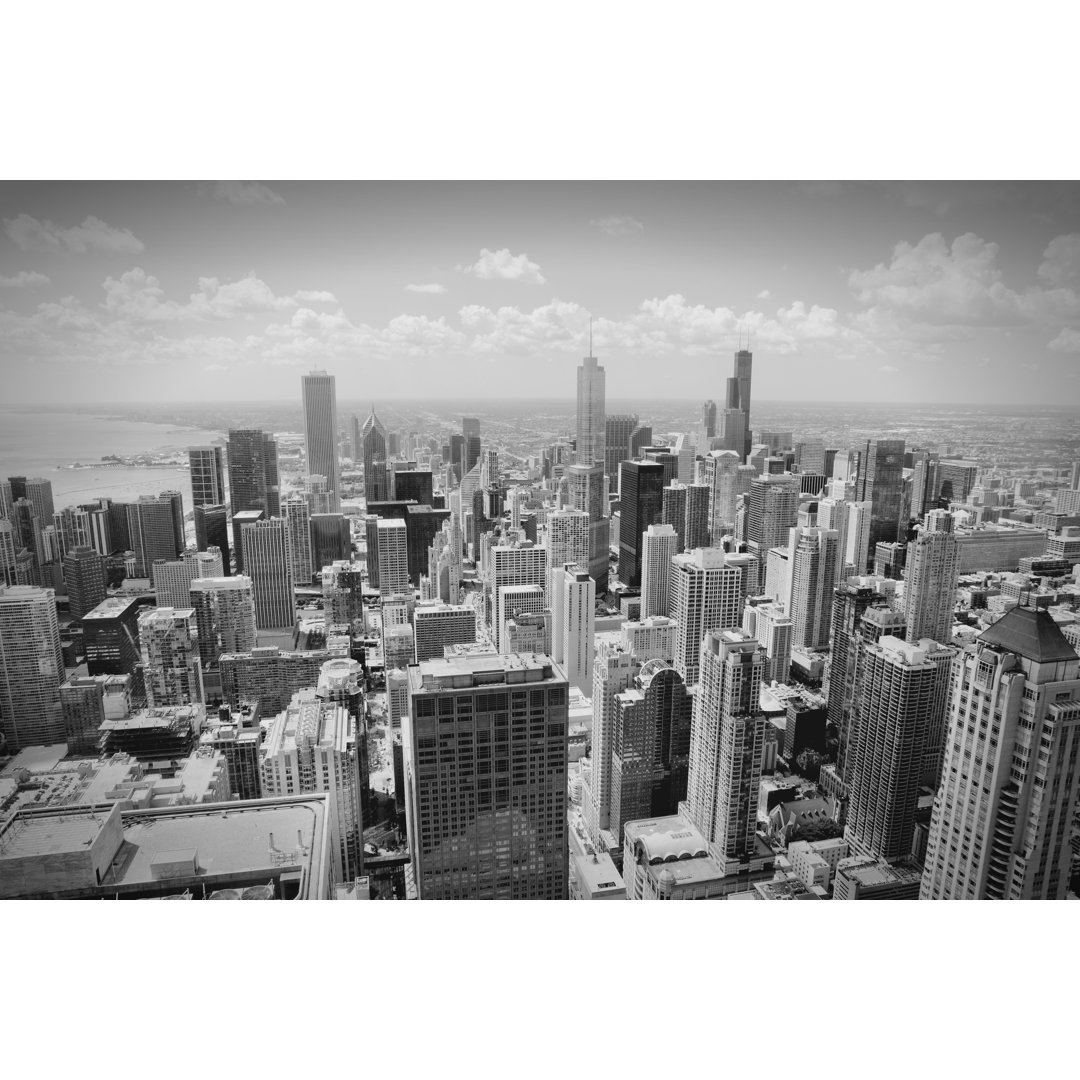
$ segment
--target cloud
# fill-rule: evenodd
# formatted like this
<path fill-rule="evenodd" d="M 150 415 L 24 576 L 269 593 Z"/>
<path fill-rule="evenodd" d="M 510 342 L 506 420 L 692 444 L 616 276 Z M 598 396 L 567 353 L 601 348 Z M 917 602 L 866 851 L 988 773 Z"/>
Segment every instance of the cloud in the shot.
<path fill-rule="evenodd" d="M 1023 299 L 1004 284 L 997 263 L 998 245 L 970 233 L 957 237 L 950 247 L 940 232 L 926 235 L 915 246 L 905 242 L 896 244 L 890 264 L 880 263 L 871 270 L 856 270 L 849 273 L 848 283 L 854 295 L 863 304 L 897 312 L 912 320 L 941 325 L 1003 326 L 1023 322 L 1027 315 Z"/>
<path fill-rule="evenodd" d="M 416 284 L 409 283 L 405 287 L 406 291 L 424 294 L 441 294 L 447 291 L 445 287 L 438 283 Z"/>
<path fill-rule="evenodd" d="M 894 373 L 898 372 L 898 368 L 892 365 L 884 364 L 879 366 L 877 370 L 882 373 Z"/>
<path fill-rule="evenodd" d="M 137 254 L 144 250 L 144 245 L 127 229 L 113 227 L 93 216 L 88 216 L 82 225 L 64 228 L 48 220 L 40 221 L 26 214 L 20 214 L 17 218 L 4 220 L 5 233 L 24 251 L 84 253 L 90 251 Z"/>
<path fill-rule="evenodd" d="M 293 294 L 293 299 L 299 302 L 312 302 L 335 303 L 337 302 L 336 298 L 333 293 L 323 290 L 301 290 Z"/>
<path fill-rule="evenodd" d="M 1053 340 L 1047 346 L 1051 351 L 1070 354 L 1080 354 L 1080 331 L 1072 328 L 1063 328 Z"/>
<path fill-rule="evenodd" d="M 52 283 L 46 275 L 37 272 L 19 271 L 18 273 L 10 277 L 0 275 L 0 287 L 9 288 L 33 288 L 46 286 Z"/>
<path fill-rule="evenodd" d="M 263 204 L 268 205 L 284 205 L 286 200 L 261 182 L 228 180 L 200 185 L 200 192 L 216 199 L 225 200 L 235 205 Z"/>
<path fill-rule="evenodd" d="M 611 236 L 641 235 L 644 231 L 644 224 L 629 216 L 611 216 L 603 218 L 590 220 L 590 225 L 598 228 L 603 232 Z"/>
<path fill-rule="evenodd" d="M 757 299 L 762 300 L 770 298 L 771 294 L 770 290 L 766 289 L 760 291 L 756 296 Z"/>
<path fill-rule="evenodd" d="M 500 249 L 497 253 L 483 247 L 478 261 L 470 267 L 459 266 L 458 269 L 483 280 L 496 280 L 521 281 L 544 285 L 545 281 L 539 265 L 529 260 L 527 254 L 512 255 L 508 249 Z"/>
<path fill-rule="evenodd" d="M 137 267 L 116 278 L 108 277 L 104 283 L 106 310 L 115 317 L 137 323 L 234 318 L 255 313 L 280 311 L 296 307 L 298 297 L 305 295 L 313 300 L 333 300 L 332 294 L 321 292 L 297 294 L 297 298 L 277 296 L 269 286 L 252 272 L 237 281 L 223 282 L 215 277 L 203 277 L 198 280 L 199 291 L 190 295 L 187 303 L 167 299 L 158 279 L 141 268 Z"/>

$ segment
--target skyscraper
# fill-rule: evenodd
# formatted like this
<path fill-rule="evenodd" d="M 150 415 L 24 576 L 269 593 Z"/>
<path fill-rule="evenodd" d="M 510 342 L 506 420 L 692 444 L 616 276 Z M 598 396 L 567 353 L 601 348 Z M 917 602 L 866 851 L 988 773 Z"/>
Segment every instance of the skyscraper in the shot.
<path fill-rule="evenodd" d="M 135 554 L 135 576 L 152 578 L 154 562 L 159 559 L 170 561 L 178 558 L 184 548 L 182 525 L 182 506 L 180 509 L 181 536 L 177 536 L 177 516 L 179 493 L 166 493 L 158 497 L 142 495 L 137 502 L 127 504 L 127 517 L 130 545 Z"/>
<path fill-rule="evenodd" d="M 64 558 L 64 579 L 68 592 L 70 613 L 74 619 L 80 620 L 106 598 L 106 578 L 103 558 L 90 546 L 77 546 L 68 551 Z"/>
<path fill-rule="evenodd" d="M 408 568 L 408 548 L 406 522 L 400 519 L 389 519 L 379 518 L 376 525 L 377 537 L 378 588 L 383 597 L 411 592 Z"/>
<path fill-rule="evenodd" d="M 547 552 L 544 547 L 526 541 L 522 542 L 497 544 L 490 549 L 491 563 L 489 573 L 491 604 L 491 628 L 493 638 L 500 643 L 508 613 L 504 611 L 500 591 L 505 586 L 535 586 L 541 589 L 546 589 Z"/>
<path fill-rule="evenodd" d="M 738 469 L 741 463 L 738 454 L 727 450 L 717 450 L 707 454 L 702 464 L 702 481 L 709 491 L 709 535 L 712 546 L 719 546 L 722 536 L 734 532 L 738 496 L 743 493 L 743 480 L 746 474 Z"/>
<path fill-rule="evenodd" d="M 559 568 L 569 562 L 587 567 L 589 563 L 590 518 L 585 510 L 565 509 L 549 512 L 547 522 L 548 531 L 547 554 L 549 568 Z"/>
<path fill-rule="evenodd" d="M 271 434 L 256 429 L 230 429 L 228 434 L 227 461 L 229 479 L 230 513 L 234 516 L 243 511 L 260 510 L 268 517 L 280 515 L 280 495 L 277 444 Z"/>
<path fill-rule="evenodd" d="M 5 752 L 15 752 L 30 745 L 46 745 L 63 741 L 64 729 L 59 690 L 65 678 L 54 593 L 52 589 L 19 585 L 0 589 L 0 732 L 6 740 Z"/>
<path fill-rule="evenodd" d="M 658 462 L 646 461 L 628 461 L 620 463 L 620 505 L 619 560 L 618 565 L 619 579 L 623 584 L 636 588 L 641 584 L 641 554 L 642 538 L 648 526 L 661 522 L 664 478 L 664 466 Z"/>
<path fill-rule="evenodd" d="M 717 432 L 717 407 L 715 401 L 711 400 L 707 400 L 703 403 L 702 410 L 702 427 L 703 433 L 706 438 L 713 438 Z"/>
<path fill-rule="evenodd" d="M 243 526 L 244 573 L 251 579 L 254 591 L 257 627 L 261 630 L 291 628 L 295 622 L 294 585 L 287 558 L 285 520 L 276 517 L 269 520 L 259 520 Z"/>
<path fill-rule="evenodd" d="M 687 486 L 677 481 L 663 487 L 662 498 L 661 523 L 673 526 L 676 536 L 676 553 L 682 552 L 685 548 L 686 508 L 687 498 Z"/>
<path fill-rule="evenodd" d="M 553 570 L 551 576 L 552 590 L 549 598 L 552 614 L 553 658 L 562 668 L 570 684 L 579 688 L 587 696 L 591 688 L 594 651 L 595 583 L 583 567 L 571 563 Z"/>
<path fill-rule="evenodd" d="M 799 499 L 798 477 L 788 474 L 761 475 L 752 481 L 746 500 L 746 537 L 748 549 L 759 558 L 759 586 L 764 583 L 764 570 L 769 549 L 786 544 L 790 531 L 797 523 Z"/>
<path fill-rule="evenodd" d="M 747 459 L 750 453 L 753 439 L 750 418 L 752 370 L 752 353 L 748 350 L 740 350 L 735 354 L 734 367 L 734 376 L 738 381 L 738 406 L 743 415 L 743 460 Z"/>
<path fill-rule="evenodd" d="M 835 530 L 813 527 L 791 529 L 788 549 L 790 554 L 790 589 L 785 605 L 793 624 L 793 643 L 795 647 L 812 650 L 824 650 L 829 647 L 832 606 L 836 576 L 836 563 L 838 556 L 838 534 Z"/>
<path fill-rule="evenodd" d="M 490 654 L 429 661 L 409 667 L 409 711 L 402 724 L 407 819 L 414 881 L 419 899 L 562 899 L 566 897 L 568 871 L 567 802 L 568 686 L 547 657 L 532 655 L 497 656 Z"/>
<path fill-rule="evenodd" d="M 698 681 L 701 644 L 706 632 L 711 629 L 735 628 L 741 626 L 744 602 L 747 594 L 747 577 L 752 576 L 756 582 L 756 562 L 745 557 L 728 556 L 720 549 L 700 549 L 674 556 L 671 567 L 671 612 L 677 626 L 674 666 L 689 687 Z"/>
<path fill-rule="evenodd" d="M 191 446 L 188 450 L 193 506 L 219 505 L 225 502 L 224 464 L 222 447 L 217 445 Z"/>
<path fill-rule="evenodd" d="M 602 470 L 606 466 L 605 445 L 605 380 L 605 369 L 599 365 L 596 357 L 592 356 L 590 342 L 590 355 L 584 359 L 577 373 L 577 424 L 576 463 L 588 466 L 599 464 Z"/>
<path fill-rule="evenodd" d="M 304 424 L 306 468 L 307 473 L 326 477 L 328 490 L 333 496 L 333 510 L 337 510 L 340 503 L 340 479 L 338 453 L 338 421 L 336 401 L 336 381 L 334 376 L 322 371 L 314 371 L 301 377 Z"/>
<path fill-rule="evenodd" d="M 430 659 L 443 658 L 446 645 L 472 643 L 477 640 L 477 621 L 475 607 L 460 605 L 429 604 L 417 606 L 414 613 L 414 656 L 416 664 Z"/>
<path fill-rule="evenodd" d="M 886 634 L 876 642 L 862 641 L 856 654 L 855 683 L 846 767 L 850 796 L 845 837 L 856 853 L 892 862 L 911 854 L 926 735 L 933 717 L 936 684 L 945 672 L 927 656 L 926 642 L 910 643 Z"/>
<path fill-rule="evenodd" d="M 147 702 L 151 708 L 204 703 L 204 694 L 195 611 L 190 608 L 177 609 L 162 607 L 146 611 L 139 617 L 138 624 Z"/>
<path fill-rule="evenodd" d="M 388 497 L 388 478 L 387 467 L 388 457 L 387 434 L 385 428 L 377 417 L 373 405 L 371 413 L 364 424 L 362 432 L 362 445 L 364 476 L 365 503 L 386 501 Z"/>
<path fill-rule="evenodd" d="M 758 705 L 763 659 L 758 642 L 740 629 L 708 631 L 700 648 L 701 682 L 695 695 L 690 745 L 687 798 L 681 813 L 702 833 L 712 855 L 723 865 L 725 874 L 736 874 L 759 854 L 756 839 L 757 809 L 767 722 Z"/>
<path fill-rule="evenodd" d="M 917 538 L 908 544 L 904 594 L 904 609 L 906 617 L 908 639 L 914 641 L 924 637 L 947 644 L 951 639 L 959 571 L 959 548 L 953 530 L 954 519 L 948 511 L 932 510 L 926 514 L 924 525 L 919 528 Z"/>
<path fill-rule="evenodd" d="M 311 555 L 313 570 L 317 570 L 336 561 L 350 559 L 352 551 L 350 520 L 340 513 L 317 513 L 310 516 Z M 295 585 L 299 583 L 294 579 Z"/>
<path fill-rule="evenodd" d="M 301 495 L 293 494 L 286 498 L 283 508 L 285 525 L 286 553 L 290 572 L 296 585 L 306 585 L 311 582 L 315 569 L 312 552 L 311 517 L 308 503 Z"/>
<path fill-rule="evenodd" d="M 203 670 L 217 666 L 220 654 L 247 652 L 257 646 L 256 616 L 254 587 L 250 578 L 240 575 L 228 577 L 203 577 L 191 581 L 189 590 L 190 604 L 195 614 L 200 658 Z"/>
<path fill-rule="evenodd" d="M 469 417 L 462 417 L 463 461 L 463 475 L 469 472 L 480 461 L 481 443 L 480 423 L 478 419 Z"/>
<path fill-rule="evenodd" d="M 589 515 L 589 548 L 588 569 L 596 584 L 598 593 L 606 593 L 608 585 L 609 559 L 609 526 L 605 493 L 605 478 L 602 465 L 577 463 L 570 466 L 567 471 L 570 505 L 574 509 L 584 511 Z"/>
<path fill-rule="evenodd" d="M 742 628 L 762 646 L 765 656 L 762 680 L 767 685 L 775 681 L 782 683 L 788 680 L 791 662 L 794 625 L 782 605 L 775 603 L 755 603 L 752 597 L 744 607 Z"/>
<path fill-rule="evenodd" d="M 856 501 L 871 501 L 871 516 L 868 541 L 868 552 L 871 557 L 877 542 L 891 543 L 906 538 L 907 520 L 901 521 L 903 498 L 903 465 L 905 444 L 903 439 L 870 439 L 860 451 L 856 496 Z"/>
<path fill-rule="evenodd" d="M 1080 659 L 1048 612 L 1017 606 L 988 628 L 954 660 L 942 778 L 934 803 L 920 899 L 1064 899 L 1068 889 L 1072 824 L 1080 795 Z"/>
<path fill-rule="evenodd" d="M 613 484 L 617 484 L 618 470 L 621 461 L 630 459 L 634 456 L 630 448 L 631 437 L 638 426 L 639 416 L 627 414 L 606 415 L 605 424 L 605 472 Z"/>
<path fill-rule="evenodd" d="M 665 616 L 669 615 L 671 560 L 679 552 L 676 531 L 670 524 L 655 524 L 647 526 L 642 538 L 641 591 L 641 619 L 656 615 Z"/>

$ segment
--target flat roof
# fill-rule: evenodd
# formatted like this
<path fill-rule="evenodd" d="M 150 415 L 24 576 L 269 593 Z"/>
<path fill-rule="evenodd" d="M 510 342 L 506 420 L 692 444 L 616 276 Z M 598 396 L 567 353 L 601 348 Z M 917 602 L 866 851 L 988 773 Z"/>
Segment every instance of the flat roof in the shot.
<path fill-rule="evenodd" d="M 90 847 L 99 835 L 113 809 L 86 810 L 74 813 L 43 814 L 17 817 L 0 834 L 0 862 L 6 860 L 84 851 Z"/>
<path fill-rule="evenodd" d="M 595 854 L 572 855 L 580 881 L 588 885 L 590 893 L 612 892 L 625 888 L 624 882 L 609 854 L 604 852 Z"/>
<path fill-rule="evenodd" d="M 107 598 L 89 612 L 83 616 L 83 622 L 95 619 L 115 618 L 129 609 L 139 604 L 139 597 L 135 595 L 127 596 L 113 596 Z"/>

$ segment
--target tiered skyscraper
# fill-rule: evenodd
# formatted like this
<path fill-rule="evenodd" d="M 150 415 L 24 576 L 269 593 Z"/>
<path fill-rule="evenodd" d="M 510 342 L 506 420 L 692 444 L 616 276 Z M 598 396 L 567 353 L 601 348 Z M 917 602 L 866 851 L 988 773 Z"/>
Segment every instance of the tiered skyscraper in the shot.
<path fill-rule="evenodd" d="M 371 413 L 364 424 L 362 432 L 362 445 L 365 499 L 367 503 L 386 501 L 388 497 L 388 475 L 387 471 L 388 451 L 386 429 L 377 417 L 373 405 Z"/>
<path fill-rule="evenodd" d="M 741 349 L 735 353 L 734 364 L 734 376 L 738 383 L 738 399 L 737 406 L 743 415 L 743 444 L 742 456 L 745 461 L 749 456 L 752 444 L 753 438 L 750 422 L 751 400 L 752 367 L 753 361 L 752 352 Z"/>
<path fill-rule="evenodd" d="M 605 387 L 606 381 L 605 370 L 591 353 L 590 346 L 590 355 L 584 359 L 577 373 L 577 426 L 576 463 L 587 465 L 599 464 L 602 468 L 606 465 L 605 450 Z"/>
<path fill-rule="evenodd" d="M 301 377 L 304 420 L 306 467 L 308 475 L 319 475 L 326 478 L 328 491 L 333 495 L 332 509 L 336 511 L 340 503 L 340 485 L 338 455 L 338 420 L 336 402 L 336 381 L 334 376 L 322 371 L 314 371 Z"/>
<path fill-rule="evenodd" d="M 908 639 L 915 641 L 925 636 L 947 644 L 951 639 L 959 571 L 959 546 L 953 530 L 953 517 L 948 511 L 934 510 L 928 512 L 915 540 L 909 543 L 905 577 L 904 600 Z"/>
<path fill-rule="evenodd" d="M 949 702 L 949 721 L 940 786 L 934 803 L 920 899 L 1063 899 L 1068 889 L 1073 822 L 1080 795 L 1080 659 L 1048 612 L 1018 606 L 1004 615 L 955 659 Z"/>

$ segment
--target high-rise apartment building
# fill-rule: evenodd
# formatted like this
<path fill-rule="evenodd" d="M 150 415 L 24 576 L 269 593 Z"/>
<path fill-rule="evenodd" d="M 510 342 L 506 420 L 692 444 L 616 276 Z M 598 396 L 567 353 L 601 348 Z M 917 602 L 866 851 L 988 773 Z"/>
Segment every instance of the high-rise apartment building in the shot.
<path fill-rule="evenodd" d="M 662 495 L 661 524 L 669 525 L 674 529 L 676 537 L 676 553 L 682 552 L 685 548 L 687 487 L 680 482 L 676 481 L 664 487 Z"/>
<path fill-rule="evenodd" d="M 407 820 L 414 881 L 419 899 L 565 899 L 568 874 L 567 777 L 568 686 L 547 657 L 530 655 L 499 656 L 487 654 L 428 661 L 409 668 L 409 710 L 402 727 Z"/>
<path fill-rule="evenodd" d="M 155 561 L 159 559 L 170 561 L 179 558 L 184 549 L 183 511 L 179 493 L 164 492 L 159 496 L 141 496 L 137 502 L 127 504 L 127 519 L 130 547 L 135 555 L 135 576 L 152 578 Z"/>
<path fill-rule="evenodd" d="M 547 519 L 547 555 L 549 568 L 560 568 L 568 562 L 588 567 L 589 561 L 590 519 L 585 510 L 564 509 L 550 512 Z"/>
<path fill-rule="evenodd" d="M 203 703 L 204 695 L 195 613 L 192 608 L 175 609 L 166 607 L 147 610 L 139 617 L 138 624 L 147 702 L 150 708 Z"/>
<path fill-rule="evenodd" d="M 15 752 L 30 745 L 45 745 L 63 741 L 64 731 L 59 689 L 65 678 L 54 591 L 25 585 L 0 588 L 0 733 L 5 737 L 5 752 Z"/>
<path fill-rule="evenodd" d="M 116 597 L 106 599 L 84 616 L 82 625 L 89 676 L 111 674 L 131 674 L 140 661 L 139 626 L 140 603 L 137 597 Z"/>
<path fill-rule="evenodd" d="M 491 629 L 500 651 L 504 625 L 509 613 L 504 610 L 502 588 L 509 586 L 535 586 L 542 590 L 546 589 L 546 549 L 527 541 L 508 544 L 497 544 L 490 549 L 491 562 L 489 575 L 491 602 Z"/>
<path fill-rule="evenodd" d="M 220 654 L 246 652 L 257 647 L 255 595 L 252 580 L 245 576 L 202 577 L 189 582 L 189 602 L 195 613 L 200 657 L 203 670 L 217 667 Z"/>
<path fill-rule="evenodd" d="M 660 523 L 662 514 L 664 478 L 664 468 L 661 463 L 652 461 L 625 461 L 620 464 L 620 486 L 619 581 L 635 589 L 641 585 L 642 537 L 649 525 Z"/>
<path fill-rule="evenodd" d="M 927 730 L 931 727 L 938 683 L 948 673 L 928 657 L 928 642 L 909 643 L 887 634 L 875 642 L 861 641 L 856 654 L 855 681 L 846 765 L 846 777 L 850 792 L 845 837 L 855 853 L 895 862 L 911 854 Z"/>
<path fill-rule="evenodd" d="M 868 541 L 868 551 L 871 555 L 878 542 L 892 543 L 906 538 L 907 520 L 901 521 L 903 505 L 903 467 L 905 444 L 903 439 L 871 439 L 860 449 L 856 496 L 856 501 L 869 501 L 871 505 L 871 516 Z"/>
<path fill-rule="evenodd" d="M 283 651 L 274 646 L 254 648 L 245 653 L 229 654 L 223 652 L 219 658 L 223 700 L 235 706 L 245 701 L 259 701 L 261 711 L 268 715 L 273 715 L 285 708 L 292 697 L 298 690 L 316 685 L 322 665 L 330 658 L 325 650 Z"/>
<path fill-rule="evenodd" d="M 1080 659 L 1048 612 L 1019 606 L 1005 614 L 957 657 L 953 664 L 948 726 L 940 785 L 934 803 L 920 899 L 1064 899 L 1068 890 L 1073 822 L 1080 795 Z"/>
<path fill-rule="evenodd" d="M 326 477 L 327 487 L 332 496 L 332 510 L 336 511 L 340 504 L 340 479 L 338 455 L 338 421 L 336 401 L 336 378 L 324 371 L 314 371 L 301 377 L 304 424 L 306 473 Z"/>
<path fill-rule="evenodd" d="M 285 526 L 286 556 L 291 574 L 297 586 L 310 584 L 316 569 L 312 554 L 311 515 L 308 502 L 301 495 L 293 494 L 286 498 L 283 507 Z"/>
<path fill-rule="evenodd" d="M 68 591 L 70 615 L 79 621 L 106 598 L 106 578 L 103 558 L 91 546 L 75 546 L 65 555 L 63 563 L 64 580 Z"/>
<path fill-rule="evenodd" d="M 682 813 L 704 837 L 711 853 L 724 868 L 724 874 L 736 874 L 759 854 L 756 838 L 757 810 L 767 721 L 758 704 L 764 660 L 759 644 L 741 629 L 709 630 L 701 644 L 701 681 L 695 694 L 689 757 L 687 798 Z"/>
<path fill-rule="evenodd" d="M 829 647 L 832 604 L 835 588 L 839 536 L 835 530 L 812 527 L 792 529 L 789 535 L 790 573 L 790 590 L 784 604 L 793 623 L 793 645 L 797 648 L 812 650 L 824 650 Z"/>
<path fill-rule="evenodd" d="M 337 841 L 331 854 L 336 881 L 352 881 L 362 872 L 363 854 L 360 788 L 363 781 L 359 771 L 356 721 L 347 708 L 339 703 L 320 699 L 313 688 L 298 692 L 270 725 L 261 749 L 261 786 L 265 797 L 315 792 L 327 792 L 337 824 Z"/>
<path fill-rule="evenodd" d="M 223 449 L 220 445 L 190 446 L 188 452 L 193 506 L 219 505 L 225 503 L 224 461 Z"/>
<path fill-rule="evenodd" d="M 953 529 L 954 519 L 948 511 L 934 510 L 928 512 L 915 540 L 908 542 L 903 600 L 908 639 L 914 641 L 925 637 L 947 644 L 951 639 L 959 571 L 959 547 Z"/>
<path fill-rule="evenodd" d="M 674 666 L 689 687 L 698 681 L 701 645 L 706 631 L 711 630 L 741 627 L 743 607 L 747 593 L 747 576 L 752 576 L 756 582 L 756 564 L 753 559 L 726 555 L 722 549 L 700 548 L 691 552 L 674 556 L 671 562 L 671 614 L 677 625 Z"/>
<path fill-rule="evenodd" d="M 280 515 L 280 491 L 277 443 L 271 434 L 256 429 L 229 429 L 227 448 L 227 462 L 229 479 L 230 511 L 232 517 L 243 511 L 262 511 L 267 518 Z"/>
<path fill-rule="evenodd" d="M 253 586 L 256 610 L 256 623 L 259 630 L 291 628 L 295 621 L 294 584 L 288 563 L 286 547 L 286 522 L 277 516 L 269 520 L 260 520 L 244 525 L 242 531 L 245 575 L 250 578 Z"/>
<path fill-rule="evenodd" d="M 15 585 L 17 555 L 16 540 L 16 530 L 10 521 L 0 516 L 0 585 Z"/>
<path fill-rule="evenodd" d="M 648 526 L 642 538 L 641 597 L 641 618 L 669 615 L 671 566 L 673 557 L 679 553 L 678 541 L 675 529 L 669 524 L 654 524 Z"/>
<path fill-rule="evenodd" d="M 591 354 L 590 347 L 590 355 L 584 359 L 577 373 L 577 422 L 576 463 L 588 466 L 599 464 L 602 469 L 606 466 L 605 445 L 605 407 L 605 370 Z"/>
<path fill-rule="evenodd" d="M 783 683 L 788 680 L 791 664 L 794 627 L 792 620 L 782 605 L 774 602 L 756 603 L 752 597 L 744 606 L 742 627 L 749 635 L 760 643 L 765 653 L 762 680 L 767 685 L 776 682 Z"/>
<path fill-rule="evenodd" d="M 709 529 L 710 541 L 713 546 L 719 546 L 721 537 L 734 531 L 738 496 L 744 493 L 746 475 L 740 471 L 741 459 L 737 453 L 727 450 L 714 450 L 707 454 L 702 463 L 702 482 L 709 492 Z"/>
<path fill-rule="evenodd" d="M 595 604 L 595 584 L 584 567 L 568 563 L 551 571 L 551 592 L 549 598 L 552 615 L 553 658 L 565 673 L 570 684 L 577 687 L 587 696 L 592 683 L 594 650 Z"/>
<path fill-rule="evenodd" d="M 759 586 L 764 584 L 763 577 L 768 552 L 770 548 L 786 545 L 790 531 L 797 523 L 799 500 L 799 485 L 797 476 L 784 473 L 759 476 L 752 481 L 746 499 L 746 540 L 749 551 L 759 557 Z"/>

